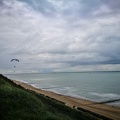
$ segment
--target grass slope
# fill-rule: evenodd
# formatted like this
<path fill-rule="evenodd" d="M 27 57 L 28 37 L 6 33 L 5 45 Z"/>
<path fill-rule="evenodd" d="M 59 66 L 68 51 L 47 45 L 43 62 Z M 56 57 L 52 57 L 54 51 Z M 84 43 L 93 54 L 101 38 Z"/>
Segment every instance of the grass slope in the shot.
<path fill-rule="evenodd" d="M 48 98 L 42 95 L 36 93 L 32 91 L 26 90 L 20 86 L 17 85 L 7 78 L 0 74 L 0 120 L 95 120 L 99 119 L 87 113 L 81 111 L 77 111 L 66 106 L 64 104 L 54 100 Z"/>

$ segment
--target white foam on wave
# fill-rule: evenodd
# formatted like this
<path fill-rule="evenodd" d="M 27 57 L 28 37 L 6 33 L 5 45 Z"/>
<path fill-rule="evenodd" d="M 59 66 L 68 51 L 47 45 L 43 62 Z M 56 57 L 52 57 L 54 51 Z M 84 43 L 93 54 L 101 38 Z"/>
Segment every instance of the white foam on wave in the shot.
<path fill-rule="evenodd" d="M 29 84 L 30 83 L 24 80 L 15 80 L 23 83 Z"/>
<path fill-rule="evenodd" d="M 36 85 L 38 84 L 32 83 L 28 84 L 36 88 L 40 88 Z"/>
<path fill-rule="evenodd" d="M 108 93 L 102 93 L 90 92 L 91 95 L 93 95 L 103 98 L 120 98 L 120 94 Z"/>
<path fill-rule="evenodd" d="M 76 98 L 80 98 L 85 100 L 89 100 L 89 99 L 85 97 L 78 94 L 78 90 L 74 87 L 63 87 L 59 88 L 52 90 L 57 93 L 62 94 L 68 96 L 75 97 Z"/>
<path fill-rule="evenodd" d="M 49 89 L 47 90 L 60 94 L 67 95 L 71 95 L 69 96 L 74 95 L 74 93 L 76 90 L 72 87 L 66 87 L 54 86 L 51 86 L 45 90 Z"/>

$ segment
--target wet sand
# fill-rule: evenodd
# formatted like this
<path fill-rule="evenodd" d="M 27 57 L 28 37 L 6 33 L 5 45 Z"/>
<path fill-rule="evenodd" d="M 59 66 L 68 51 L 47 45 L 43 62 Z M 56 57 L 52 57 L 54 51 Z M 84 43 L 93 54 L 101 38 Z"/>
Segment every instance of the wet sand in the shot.
<path fill-rule="evenodd" d="M 115 120 L 120 120 L 120 107 L 117 107 L 104 104 L 97 104 L 94 102 L 78 98 L 67 96 L 59 94 L 49 91 L 47 91 L 40 89 L 34 87 L 25 83 L 19 81 L 13 80 L 17 85 L 20 85 L 26 89 L 28 89 L 40 94 L 42 94 L 51 98 L 53 98 L 60 101 L 65 103 L 68 106 L 72 108 L 75 107 L 73 108 L 79 107 L 84 109 L 95 113 L 109 118 Z"/>

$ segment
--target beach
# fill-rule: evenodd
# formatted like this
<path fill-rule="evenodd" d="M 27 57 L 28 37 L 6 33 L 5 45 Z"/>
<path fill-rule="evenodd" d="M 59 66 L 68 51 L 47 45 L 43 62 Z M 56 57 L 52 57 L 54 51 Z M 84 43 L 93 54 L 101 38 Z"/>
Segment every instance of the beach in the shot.
<path fill-rule="evenodd" d="M 18 85 L 20 85 L 26 89 L 31 90 L 37 93 L 42 94 L 51 98 L 55 99 L 64 103 L 66 103 L 64 104 L 72 108 L 80 108 L 84 109 L 88 111 L 90 111 L 97 114 L 107 117 L 114 120 L 120 120 L 120 107 L 113 106 L 104 104 L 97 104 L 94 102 L 82 99 L 69 96 L 58 94 L 54 92 L 44 90 L 36 88 L 32 86 L 25 83 L 18 81 L 14 80 L 12 81 Z"/>

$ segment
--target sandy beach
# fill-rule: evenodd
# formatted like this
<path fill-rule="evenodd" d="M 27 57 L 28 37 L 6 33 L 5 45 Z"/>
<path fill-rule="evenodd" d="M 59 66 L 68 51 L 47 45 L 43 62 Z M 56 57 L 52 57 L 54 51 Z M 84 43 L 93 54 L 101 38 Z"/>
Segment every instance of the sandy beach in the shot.
<path fill-rule="evenodd" d="M 19 81 L 13 80 L 17 85 L 20 85 L 26 89 L 32 90 L 33 91 L 37 93 L 44 94 L 42 95 L 49 96 L 51 98 L 53 98 L 62 102 L 66 103 L 66 105 L 72 108 L 76 106 L 77 107 L 83 108 L 84 109 L 98 114 L 109 118 L 115 120 L 120 120 L 120 107 L 115 107 L 114 105 L 114 107 L 109 105 L 103 104 L 95 104 L 95 103 L 91 101 L 85 100 L 78 98 L 67 96 L 59 94 L 49 91 L 42 90 L 34 87 L 25 83 Z"/>

